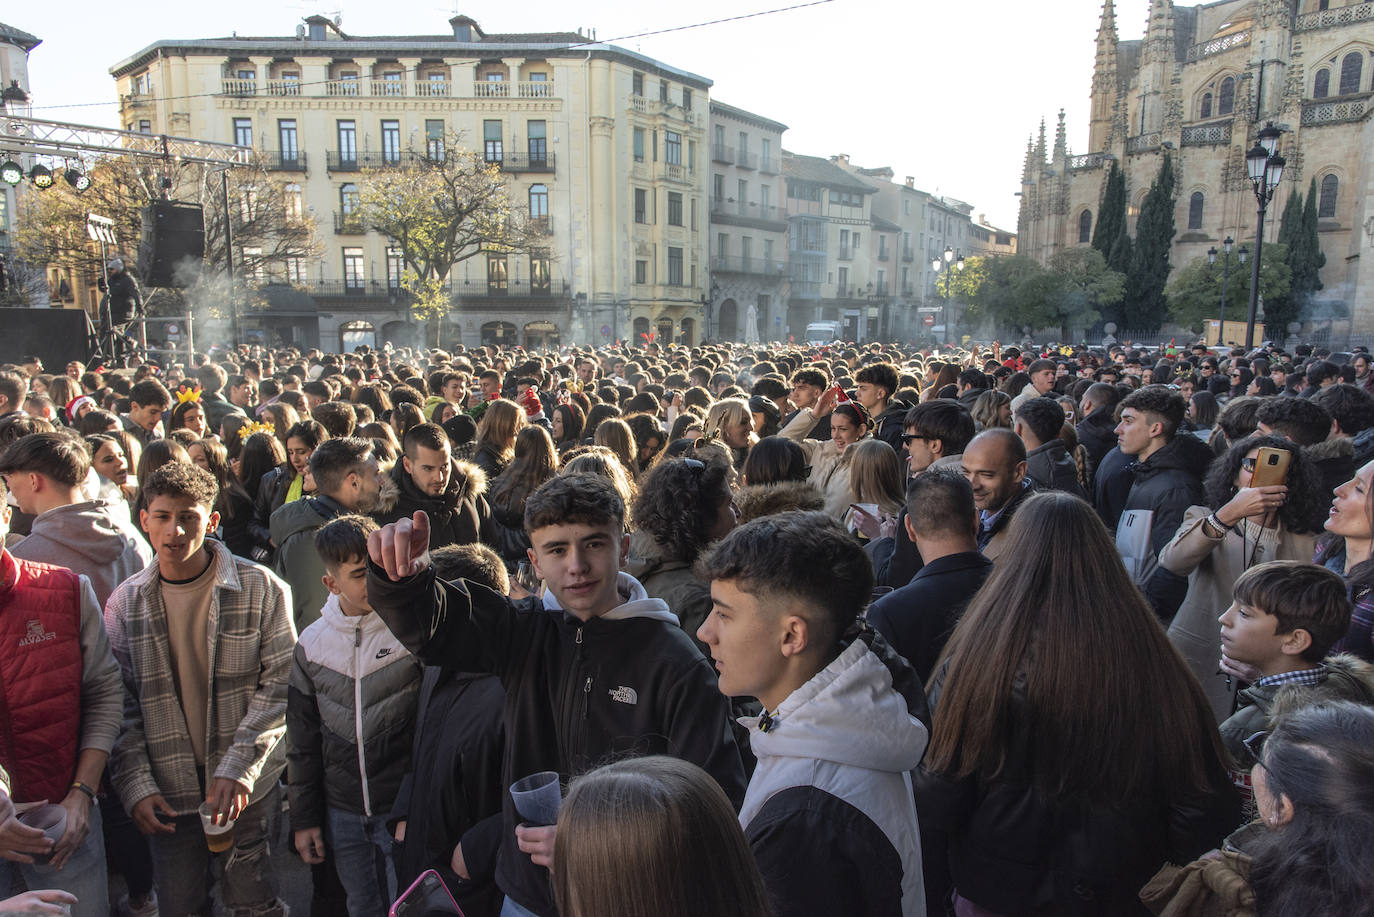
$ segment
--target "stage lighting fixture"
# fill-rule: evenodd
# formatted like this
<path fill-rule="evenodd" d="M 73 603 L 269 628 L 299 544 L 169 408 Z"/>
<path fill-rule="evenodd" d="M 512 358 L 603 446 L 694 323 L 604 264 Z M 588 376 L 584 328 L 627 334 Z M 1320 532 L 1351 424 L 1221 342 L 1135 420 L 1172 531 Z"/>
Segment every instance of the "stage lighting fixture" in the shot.
<path fill-rule="evenodd" d="M 0 167 L 0 179 L 12 186 L 18 185 L 23 180 L 23 174 L 22 167 L 16 162 L 12 160 L 7 160 Z"/>
<path fill-rule="evenodd" d="M 29 177 L 35 187 L 39 189 L 46 189 L 51 187 L 54 182 L 54 177 L 50 169 L 40 164 L 35 164 L 31 169 Z"/>
<path fill-rule="evenodd" d="M 91 179 L 89 175 L 74 167 L 69 167 L 65 172 L 65 181 L 79 193 L 83 192 L 91 186 Z"/>

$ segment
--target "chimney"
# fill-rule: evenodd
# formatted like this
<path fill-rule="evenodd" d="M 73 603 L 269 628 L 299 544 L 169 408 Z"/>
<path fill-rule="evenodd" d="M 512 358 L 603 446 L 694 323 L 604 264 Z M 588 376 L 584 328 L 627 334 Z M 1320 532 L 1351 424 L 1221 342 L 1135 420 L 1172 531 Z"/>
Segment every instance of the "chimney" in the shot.
<path fill-rule="evenodd" d="M 905 187 L 908 188 L 914 189 L 914 176 L 905 176 Z"/>
<path fill-rule="evenodd" d="M 838 153 L 835 160 L 840 164 L 845 166 L 849 165 L 850 159 L 849 154 L 845 153 Z"/>

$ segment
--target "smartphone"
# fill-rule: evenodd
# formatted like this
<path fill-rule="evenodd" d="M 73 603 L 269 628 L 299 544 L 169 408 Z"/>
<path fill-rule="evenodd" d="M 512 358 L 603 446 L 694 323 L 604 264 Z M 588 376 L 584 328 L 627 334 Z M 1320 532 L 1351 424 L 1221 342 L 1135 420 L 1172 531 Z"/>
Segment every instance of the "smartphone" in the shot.
<path fill-rule="evenodd" d="M 424 871 L 390 908 L 389 917 L 437 917 L 437 915 L 456 915 L 462 917 L 462 912 L 441 878 L 433 869 Z"/>
<path fill-rule="evenodd" d="M 1262 446 L 1258 451 L 1255 470 L 1251 479 L 1251 487 L 1284 485 L 1291 457 L 1290 450 Z"/>

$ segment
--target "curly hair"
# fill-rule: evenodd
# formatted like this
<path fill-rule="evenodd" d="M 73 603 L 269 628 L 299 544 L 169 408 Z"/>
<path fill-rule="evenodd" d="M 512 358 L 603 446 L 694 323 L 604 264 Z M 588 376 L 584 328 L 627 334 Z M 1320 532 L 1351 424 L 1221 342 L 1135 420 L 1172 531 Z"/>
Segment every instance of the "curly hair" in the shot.
<path fill-rule="evenodd" d="M 636 529 L 649 533 L 664 550 L 667 559 L 693 563 L 709 542 L 712 528 L 721 506 L 732 498 L 729 465 L 721 461 L 702 462 L 694 459 L 666 459 L 654 467 L 645 478 L 632 508 L 631 516 Z"/>
<path fill-rule="evenodd" d="M 1290 451 L 1292 455 L 1286 480 L 1288 489 L 1287 498 L 1278 511 L 1278 517 L 1286 530 L 1294 534 L 1322 532 L 1330 503 L 1320 475 L 1301 448 L 1281 436 L 1253 435 L 1234 444 L 1211 464 L 1204 483 L 1204 491 L 1208 505 L 1215 510 L 1231 500 L 1237 492 L 1235 482 L 1243 461 L 1249 452 L 1266 446 Z"/>

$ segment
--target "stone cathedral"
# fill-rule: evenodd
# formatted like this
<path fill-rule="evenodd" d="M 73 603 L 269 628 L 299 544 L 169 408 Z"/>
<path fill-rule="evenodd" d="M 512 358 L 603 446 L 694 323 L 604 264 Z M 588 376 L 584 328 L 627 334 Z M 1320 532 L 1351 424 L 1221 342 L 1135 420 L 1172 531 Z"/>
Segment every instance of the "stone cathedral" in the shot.
<path fill-rule="evenodd" d="M 1323 286 L 1304 318 L 1304 335 L 1374 334 L 1374 121 L 1374 3 L 1343 0 L 1229 0 L 1191 7 L 1177 7 L 1169 0 L 1151 0 L 1145 38 L 1135 41 L 1118 40 L 1113 0 L 1105 0 L 1098 33 L 1091 91 L 1089 150 L 1075 155 L 1068 147 L 1062 110 L 1051 146 L 1047 146 L 1045 122 L 1027 145 L 1018 225 L 1019 250 L 1044 262 L 1063 249 L 1089 243 L 1112 159 L 1126 173 L 1129 232 L 1165 151 L 1171 153 L 1176 170 L 1176 231 L 1171 262 L 1175 270 L 1230 237 L 1254 250 L 1257 205 L 1246 172 L 1245 156 L 1268 121 L 1283 131 L 1278 151 L 1288 160 L 1282 182 L 1268 208 L 1264 241 L 1273 243 L 1288 195 L 1317 185 L 1320 243 L 1327 259 L 1321 274 Z"/>

